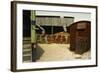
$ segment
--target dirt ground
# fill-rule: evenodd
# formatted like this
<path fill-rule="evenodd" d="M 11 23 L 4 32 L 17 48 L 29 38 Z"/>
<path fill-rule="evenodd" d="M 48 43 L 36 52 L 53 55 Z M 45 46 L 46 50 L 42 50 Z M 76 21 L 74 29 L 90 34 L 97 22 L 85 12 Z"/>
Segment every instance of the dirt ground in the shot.
<path fill-rule="evenodd" d="M 82 59 L 90 59 L 91 57 L 90 51 L 86 52 L 83 54 L 82 55 L 76 54 L 73 52 L 69 50 L 70 46 L 70 44 L 65 45 L 67 44 L 59 44 L 53 43 L 51 44 L 38 44 L 44 51 L 44 52 L 41 57 L 37 60 L 37 62 L 46 61 L 60 61 L 69 60 Z"/>

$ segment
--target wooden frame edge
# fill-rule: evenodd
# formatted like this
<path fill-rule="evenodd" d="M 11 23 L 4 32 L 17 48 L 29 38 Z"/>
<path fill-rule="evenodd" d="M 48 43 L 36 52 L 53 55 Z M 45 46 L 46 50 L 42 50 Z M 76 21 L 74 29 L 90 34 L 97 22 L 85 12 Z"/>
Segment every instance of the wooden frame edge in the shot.
<path fill-rule="evenodd" d="M 15 2 L 11 2 L 11 71 L 16 71 L 16 3 Z"/>
<path fill-rule="evenodd" d="M 67 69 L 78 68 L 93 67 L 97 67 L 98 65 L 98 52 L 97 54 L 98 50 L 98 40 L 97 42 L 98 38 L 98 17 L 97 19 L 98 13 L 98 7 L 96 6 L 85 5 L 81 5 L 67 4 L 52 3 L 35 2 L 21 1 L 11 1 L 11 71 L 14 72 L 30 71 L 45 70 L 61 69 Z M 16 61 L 17 59 L 16 54 L 17 56 L 16 51 L 17 51 L 16 47 L 17 39 L 16 41 L 17 38 L 16 37 L 17 33 L 16 35 L 17 30 L 16 23 L 17 25 L 16 18 L 16 13 L 17 9 L 16 6 L 18 3 L 25 4 L 36 4 L 41 5 L 39 4 L 46 5 L 51 5 L 56 6 L 54 5 L 59 6 L 67 6 L 71 7 L 69 6 L 73 7 L 77 7 L 92 8 L 96 8 L 96 64 L 94 65 L 90 65 L 76 66 L 62 67 L 58 67 L 46 68 L 32 69 L 19 69 L 18 71 L 17 66 L 17 62 Z"/>

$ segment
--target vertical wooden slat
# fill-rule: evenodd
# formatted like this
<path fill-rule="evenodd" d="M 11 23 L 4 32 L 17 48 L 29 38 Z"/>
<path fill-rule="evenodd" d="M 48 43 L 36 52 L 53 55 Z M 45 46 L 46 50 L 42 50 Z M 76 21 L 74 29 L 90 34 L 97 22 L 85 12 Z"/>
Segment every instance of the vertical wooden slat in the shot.
<path fill-rule="evenodd" d="M 36 24 L 35 11 L 33 9 L 31 12 L 31 41 L 32 53 L 32 62 L 36 61 Z"/>
<path fill-rule="evenodd" d="M 36 31 L 35 18 L 35 11 L 32 10 L 31 13 L 31 43 L 36 43 Z"/>

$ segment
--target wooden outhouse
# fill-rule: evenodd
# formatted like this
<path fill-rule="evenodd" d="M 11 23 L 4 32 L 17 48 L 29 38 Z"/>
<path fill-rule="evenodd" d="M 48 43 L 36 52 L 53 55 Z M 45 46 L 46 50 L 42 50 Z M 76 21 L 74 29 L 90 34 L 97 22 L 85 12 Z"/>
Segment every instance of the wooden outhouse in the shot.
<path fill-rule="evenodd" d="M 79 21 L 77 22 L 76 22 L 72 24 L 67 28 L 69 28 L 70 38 L 70 50 L 73 51 L 78 54 L 82 54 L 87 51 L 90 50 L 91 46 L 90 48 L 91 44 L 91 22 L 89 21 Z"/>

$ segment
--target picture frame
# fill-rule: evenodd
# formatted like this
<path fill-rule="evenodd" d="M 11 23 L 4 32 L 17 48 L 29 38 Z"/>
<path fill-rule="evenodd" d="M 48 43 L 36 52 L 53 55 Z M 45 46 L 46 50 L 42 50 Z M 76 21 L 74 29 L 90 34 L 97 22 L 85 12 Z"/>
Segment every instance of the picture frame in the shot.
<path fill-rule="evenodd" d="M 43 70 L 62 69 L 76 68 L 91 67 L 97 67 L 98 63 L 97 54 L 97 33 L 98 35 L 97 28 L 97 20 L 98 22 L 97 15 L 97 6 L 83 5 L 66 4 L 50 3 L 36 2 L 18 1 L 12 1 L 11 4 L 11 71 L 15 72 L 24 71 L 32 71 Z M 55 41 L 51 42 L 50 40 L 48 43 L 48 41 L 44 43 L 44 41 L 37 41 L 39 38 L 36 36 L 38 39 L 34 38 L 34 35 L 37 34 L 41 34 L 38 36 L 42 36 L 41 32 L 43 27 L 44 30 L 45 28 L 45 33 L 48 35 L 54 35 L 55 33 L 60 34 L 64 34 L 58 32 L 62 32 L 63 25 L 64 27 L 66 23 L 66 28 L 69 28 L 65 31 L 69 30 L 68 31 L 70 34 L 70 43 L 70 48 L 72 47 L 71 52 L 73 49 L 73 45 L 77 49 L 74 49 L 75 52 L 73 53 L 79 53 L 73 56 L 75 56 L 76 59 L 72 59 L 73 57 L 69 57 L 68 60 L 66 59 L 63 60 L 60 56 L 58 60 L 55 59 L 57 56 L 53 55 L 51 58 L 54 56 L 55 56 L 54 59 L 51 59 L 48 61 L 49 59 L 42 60 L 38 61 L 34 59 L 37 56 L 35 55 L 34 57 L 34 51 L 32 50 L 33 48 L 37 49 L 37 44 L 49 44 L 50 46 L 52 42 L 53 43 L 61 45 L 66 44 L 66 42 L 59 41 Z M 80 40 L 77 39 L 80 39 L 81 39 L 81 37 L 75 38 L 78 40 L 76 45 L 76 47 L 75 46 L 72 41 L 74 41 L 75 40 L 71 40 L 71 38 L 73 38 L 76 36 L 72 37 L 71 33 L 75 33 L 79 32 L 79 36 L 81 31 L 83 32 L 85 29 L 89 29 L 90 32 L 85 32 L 82 36 L 86 35 L 84 34 L 87 33 L 88 33 L 89 38 L 86 40 L 89 40 L 87 44 L 85 44 L 85 46 L 89 43 L 90 52 L 87 54 L 90 56 L 83 59 L 83 55 L 84 51 L 82 53 L 78 48 L 80 48 L 79 45 Z M 31 55 L 30 59 L 29 57 L 24 58 L 24 52 L 23 54 L 24 48 L 23 50 L 24 43 L 23 45 L 24 41 L 22 40 L 26 40 L 27 35 L 29 37 L 30 35 L 30 38 L 27 38 L 30 40 L 31 46 Z M 39 26 L 37 25 L 41 29 L 38 33 L 34 31 L 33 30 L 35 25 L 40 23 L 39 22 L 41 21 L 40 25 Z M 28 59 L 29 62 L 24 62 L 25 59 Z M 75 25 L 78 27 L 71 26 L 68 24 Z M 51 22 L 49 19 L 53 20 L 52 21 L 52 25 L 51 26 Z M 40 55 L 38 56 L 42 56 L 45 51 Z M 47 21 L 42 19 L 47 19 L 48 22 L 45 22 Z M 88 23 L 90 28 L 85 28 L 88 27 Z M 82 47 L 83 49 L 82 45 L 84 44 L 81 44 L 81 49 Z M 30 26 L 26 26 L 29 24 L 30 24 Z M 58 51 L 54 51 L 54 53 L 56 52 Z M 62 53 L 66 53 L 64 52 L 66 51 L 62 52 Z M 41 20 L 38 19 L 42 18 Z M 59 52 L 57 55 L 60 54 Z M 35 43 L 33 42 L 34 40 L 35 42 Z M 44 47 L 48 47 L 48 45 L 47 46 Z M 52 54 L 51 52 L 50 56 Z M 33 20 L 35 19 L 36 21 Z M 76 28 L 75 30 L 73 29 Z M 70 31 L 73 30 L 75 31 Z M 59 40 L 61 39 L 56 39 Z M 59 20 L 59 24 L 58 22 Z M 85 25 L 86 23 L 87 25 Z M 35 34 L 33 34 L 34 32 Z M 78 43 L 78 47 L 77 45 Z M 60 24 L 62 25 L 59 25 Z"/>

